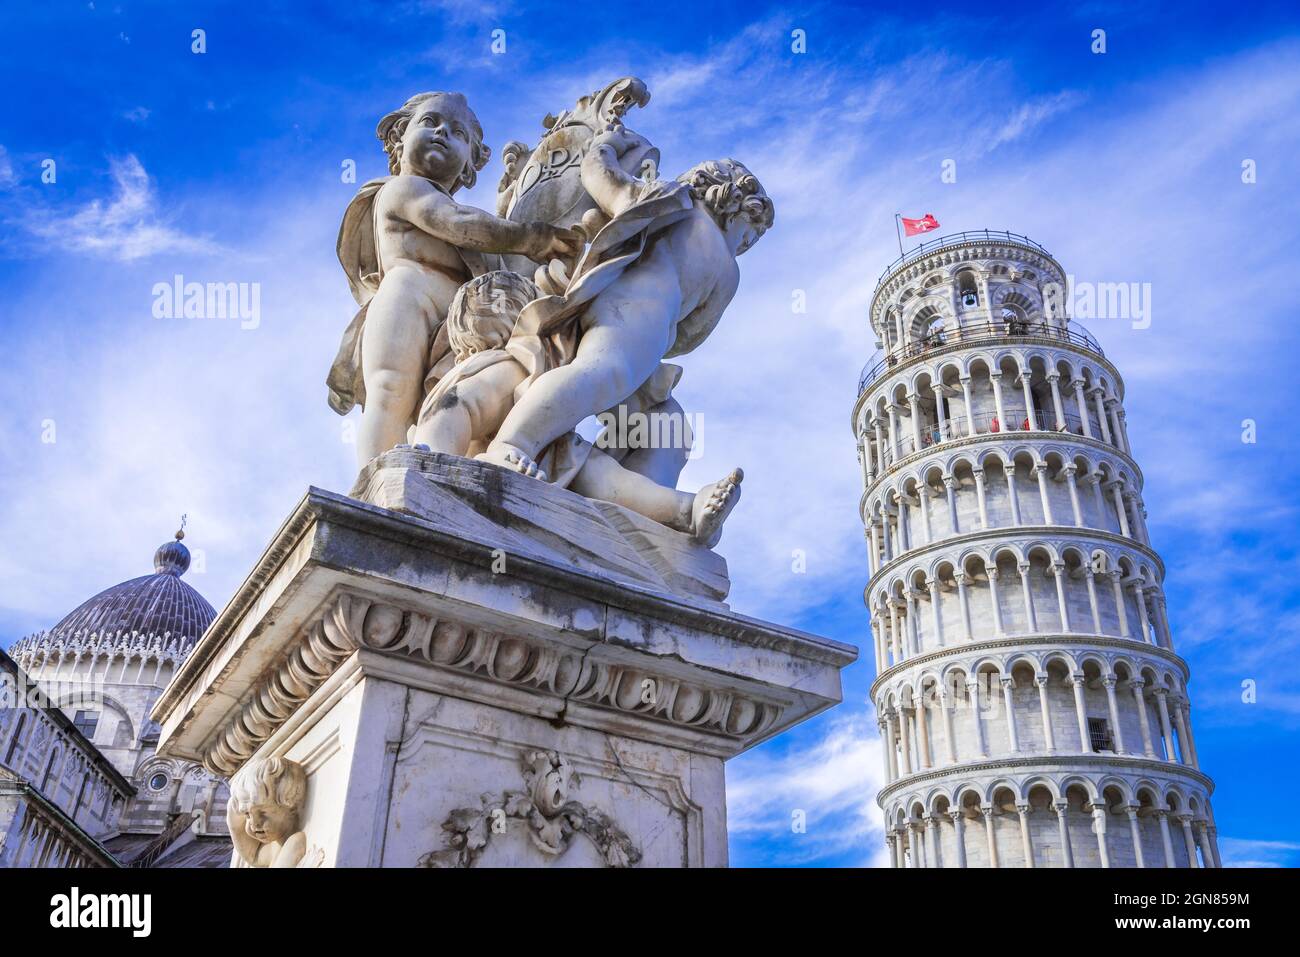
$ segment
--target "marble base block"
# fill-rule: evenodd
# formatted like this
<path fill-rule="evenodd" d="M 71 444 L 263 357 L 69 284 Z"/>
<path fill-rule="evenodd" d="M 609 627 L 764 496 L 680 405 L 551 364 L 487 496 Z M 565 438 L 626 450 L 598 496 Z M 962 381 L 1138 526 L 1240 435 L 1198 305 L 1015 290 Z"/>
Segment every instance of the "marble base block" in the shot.
<path fill-rule="evenodd" d="M 162 727 L 159 753 L 198 760 L 217 774 L 234 778 L 252 761 L 278 757 L 301 765 L 308 784 L 297 821 L 309 847 L 303 862 L 328 866 L 725 866 L 728 859 L 723 761 L 840 701 L 840 670 L 857 657 L 853 647 L 735 614 L 725 606 L 726 572 L 720 558 L 679 535 L 618 509 L 485 464 L 413 450 L 395 450 L 364 470 L 351 498 L 311 488 L 161 697 L 153 714 Z"/>

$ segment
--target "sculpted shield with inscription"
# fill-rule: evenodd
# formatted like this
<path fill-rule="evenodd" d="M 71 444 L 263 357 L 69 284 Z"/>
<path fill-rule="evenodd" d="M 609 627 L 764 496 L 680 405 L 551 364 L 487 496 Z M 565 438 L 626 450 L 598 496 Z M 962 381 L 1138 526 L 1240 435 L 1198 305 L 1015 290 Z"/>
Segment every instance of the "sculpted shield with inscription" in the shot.
<path fill-rule="evenodd" d="M 515 222 L 543 222 L 566 227 L 580 224 L 584 214 L 598 207 L 580 181 L 580 165 L 591 138 L 612 124 L 621 122 L 627 111 L 635 106 L 644 107 L 651 97 L 644 83 L 633 77 L 623 77 L 588 96 L 580 97 L 574 109 L 546 116 L 541 123 L 547 131 L 535 149 L 515 140 L 502 150 L 506 171 L 498 187 L 497 213 Z M 620 165 L 631 175 L 641 178 L 653 178 L 661 157 L 657 148 L 644 140 L 620 158 Z M 501 257 L 506 268 L 531 276 L 537 265 L 523 256 L 508 255 Z"/>

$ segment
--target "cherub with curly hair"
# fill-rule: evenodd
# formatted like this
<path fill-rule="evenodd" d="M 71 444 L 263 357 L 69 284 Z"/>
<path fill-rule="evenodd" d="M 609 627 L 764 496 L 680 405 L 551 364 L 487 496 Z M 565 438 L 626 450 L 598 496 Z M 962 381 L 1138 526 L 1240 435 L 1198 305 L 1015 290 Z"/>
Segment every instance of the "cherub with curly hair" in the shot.
<path fill-rule="evenodd" d="M 541 263 L 575 258 L 582 247 L 581 234 L 544 223 L 516 223 L 456 201 L 452 195 L 461 187 L 471 187 L 490 156 L 479 122 L 461 93 L 419 93 L 380 121 L 376 133 L 387 151 L 391 176 L 367 182 L 348 208 L 339 234 L 338 252 L 360 310 L 349 326 L 328 379 L 331 406 L 342 415 L 358 403 L 364 407 L 356 445 L 361 465 L 404 440 L 428 380 L 450 365 L 443 322 L 449 303 L 463 282 L 488 270 L 483 254 L 518 253 Z"/>
<path fill-rule="evenodd" d="M 229 832 L 242 866 L 262 868 L 291 868 L 299 866 L 307 852 L 306 835 L 299 829 L 302 806 L 306 796 L 306 775 L 301 765 L 287 759 L 272 758 L 249 763 L 235 778 L 227 810 Z"/>

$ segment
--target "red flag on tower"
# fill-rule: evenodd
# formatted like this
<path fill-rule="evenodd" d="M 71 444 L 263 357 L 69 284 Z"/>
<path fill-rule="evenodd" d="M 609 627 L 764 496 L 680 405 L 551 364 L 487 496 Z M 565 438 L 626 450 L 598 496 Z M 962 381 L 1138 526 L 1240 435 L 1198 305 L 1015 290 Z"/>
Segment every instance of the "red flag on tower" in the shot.
<path fill-rule="evenodd" d="M 904 227 L 905 235 L 910 237 L 931 231 L 939 228 L 940 224 L 932 214 L 927 213 L 923 218 L 917 219 L 910 219 L 902 216 L 901 221 Z"/>

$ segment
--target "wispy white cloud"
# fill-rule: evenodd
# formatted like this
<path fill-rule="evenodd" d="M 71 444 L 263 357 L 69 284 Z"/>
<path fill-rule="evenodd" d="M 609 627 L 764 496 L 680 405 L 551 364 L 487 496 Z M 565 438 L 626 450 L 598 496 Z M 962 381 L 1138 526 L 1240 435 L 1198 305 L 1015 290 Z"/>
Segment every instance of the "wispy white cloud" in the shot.
<path fill-rule="evenodd" d="M 875 866 L 884 860 L 882 819 L 874 798 L 883 783 L 881 744 L 864 712 L 841 714 L 831 721 L 825 736 L 805 748 L 792 746 L 782 755 L 757 753 L 749 760 L 728 765 L 728 828 L 734 839 L 765 838 L 774 851 L 773 856 L 785 863 L 803 863 L 848 852 L 858 866 Z"/>
<path fill-rule="evenodd" d="M 1066 90 L 1047 96 L 1037 97 L 1018 106 L 989 140 L 986 150 L 991 151 L 1000 146 L 1020 139 L 1050 119 L 1073 108 L 1083 99 L 1078 92 Z"/>
<path fill-rule="evenodd" d="M 17 372 L 0 382 L 0 526 L 17 541 L 40 543 L 38 561 L 25 549 L 0 550 L 0 614 L 25 628 L 47 627 L 94 591 L 150 570 L 150 557 L 183 512 L 190 516 L 188 544 L 206 557 L 187 577 L 218 608 L 224 603 L 281 520 L 310 484 L 346 490 L 356 470 L 341 420 L 325 408 L 324 372 L 353 304 L 331 255 L 316 255 L 319 239 L 337 227 L 332 213 L 314 196 L 310 201 L 287 201 L 258 242 L 237 259 L 213 259 L 171 247 L 150 259 L 92 261 L 77 267 L 78 281 L 65 283 L 55 294 L 40 288 L 10 304 L 36 324 L 66 314 L 80 319 L 68 334 L 45 329 L 11 337 L 9 356 Z M 153 318 L 152 286 L 177 272 L 190 279 L 261 283 L 261 324 L 242 330 L 237 320 Z M 274 250 L 279 266 L 270 269 L 263 258 Z M 6 641 L 22 632 L 4 630 Z"/>
<path fill-rule="evenodd" d="M 1225 867 L 1256 868 L 1293 867 L 1300 863 L 1300 843 L 1281 841 L 1240 839 L 1220 836 L 1218 842 L 1221 855 Z"/>
<path fill-rule="evenodd" d="M 13 167 L 12 162 L 7 151 L 3 145 L 0 145 L 0 189 L 7 189 L 14 185 L 18 182 L 18 178 Z"/>
<path fill-rule="evenodd" d="M 107 199 L 95 199 L 66 215 L 48 203 L 34 208 L 26 214 L 25 227 L 34 235 L 62 249 L 102 256 L 126 262 L 166 253 L 219 253 L 222 247 L 206 237 L 191 235 L 172 225 L 172 218 L 162 213 L 156 190 L 145 168 L 133 153 L 108 161 L 112 190 Z"/>
<path fill-rule="evenodd" d="M 444 20 L 454 26 L 489 23 L 500 24 L 503 17 L 512 12 L 515 4 L 498 0 L 414 0 L 414 2 L 400 5 L 415 9 L 422 13 Z"/>

